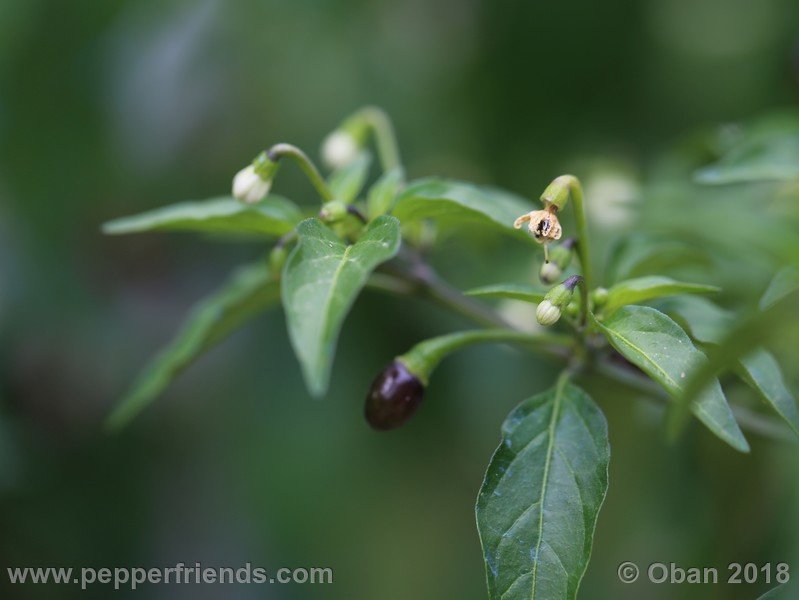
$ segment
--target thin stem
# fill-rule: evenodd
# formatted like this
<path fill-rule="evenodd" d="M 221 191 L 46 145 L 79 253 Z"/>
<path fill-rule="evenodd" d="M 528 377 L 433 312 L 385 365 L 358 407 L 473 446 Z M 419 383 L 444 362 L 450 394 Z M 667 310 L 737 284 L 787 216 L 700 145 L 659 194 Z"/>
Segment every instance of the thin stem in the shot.
<path fill-rule="evenodd" d="M 371 106 L 363 108 L 359 112 L 366 122 L 368 122 L 373 131 L 380 161 L 384 171 L 389 171 L 401 166 L 399 149 L 394 129 L 391 121 L 387 114 L 378 107 Z"/>
<path fill-rule="evenodd" d="M 588 287 L 584 276 L 577 282 L 580 290 L 580 297 L 581 301 L 580 303 L 579 324 L 581 332 L 585 329 L 589 307 L 588 303 L 589 299 L 588 292 Z"/>
<path fill-rule="evenodd" d="M 282 157 L 287 157 L 293 160 L 303 171 L 324 201 L 330 201 L 334 199 L 333 195 L 325 181 L 316 167 L 308 156 L 301 150 L 293 145 L 285 143 L 280 143 L 273 146 L 267 150 L 267 155 L 270 160 L 277 163 Z"/>
<path fill-rule="evenodd" d="M 584 206 L 584 199 L 582 187 L 577 177 L 569 176 L 569 187 L 574 205 L 575 224 L 577 231 L 577 253 L 581 266 L 581 270 L 585 283 L 586 289 L 593 289 L 593 285 L 587 227 L 587 223 Z M 587 302 L 585 306 L 587 309 Z"/>
<path fill-rule="evenodd" d="M 415 294 L 424 296 L 444 307 L 464 316 L 485 327 L 511 327 L 509 323 L 491 308 L 475 300 L 464 295 L 458 290 L 438 277 L 435 271 L 427 264 L 418 260 L 412 260 L 410 267 L 395 260 L 382 266 L 382 270 L 414 286 Z"/>
<path fill-rule="evenodd" d="M 569 336 L 547 333 L 534 334 L 503 328 L 496 328 L 452 333 L 428 339 L 418 344 L 397 359 L 402 362 L 426 384 L 433 371 L 441 361 L 450 354 L 460 349 L 473 345 L 483 343 L 504 343 L 523 346 L 542 351 L 548 354 L 553 353 L 547 350 L 546 346 L 571 346 L 575 340 Z"/>

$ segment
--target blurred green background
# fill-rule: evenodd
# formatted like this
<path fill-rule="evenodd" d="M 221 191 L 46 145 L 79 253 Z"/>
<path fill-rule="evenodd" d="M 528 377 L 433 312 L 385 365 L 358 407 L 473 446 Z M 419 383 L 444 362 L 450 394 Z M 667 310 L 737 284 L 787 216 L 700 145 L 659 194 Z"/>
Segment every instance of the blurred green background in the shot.
<path fill-rule="evenodd" d="M 176 201 L 228 193 L 232 175 L 264 146 L 290 140 L 316 156 L 319 142 L 347 113 L 369 102 L 385 107 L 395 122 L 410 178 L 436 174 L 494 184 L 533 197 L 560 172 L 572 171 L 584 179 L 590 197 L 629 200 L 621 218 L 594 222 L 597 248 L 606 248 L 615 237 L 657 223 L 664 208 L 638 201 L 654 183 L 688 178 L 693 132 L 795 106 L 799 97 L 799 5 L 793 0 L 688 0 L 523 2 L 503 0 L 371 0 L 60 2 L 1 0 L 0 5 L 0 559 L 0 598 L 106 598 L 109 586 L 9 586 L 6 566 L 162 566 L 199 561 L 205 566 L 332 567 L 336 582 L 329 586 L 147 586 L 138 595 L 150 598 L 379 598 L 383 600 L 485 598 L 484 574 L 472 507 L 503 418 L 516 403 L 554 380 L 553 367 L 504 348 L 475 348 L 446 362 L 436 374 L 422 410 L 408 426 L 386 435 L 372 432 L 361 417 L 364 392 L 380 366 L 424 337 L 467 325 L 425 304 L 366 293 L 357 303 L 341 338 L 329 397 L 316 402 L 304 391 L 280 310 L 274 310 L 203 358 L 121 435 L 103 436 L 98 425 L 150 355 L 168 340 L 193 302 L 215 289 L 235 265 L 263 254 L 263 248 L 178 234 L 106 239 L 98 231 L 102 221 Z M 581 589 L 581 598 L 753 598 L 769 586 L 622 586 L 615 569 L 624 560 L 725 568 L 729 562 L 790 562 L 799 578 L 799 463 L 796 445 L 749 435 L 754 452 L 739 456 L 695 425 L 675 446 L 662 439 L 659 411 L 620 386 L 585 381 L 608 416 L 613 453 L 610 491 L 600 518 L 591 563 Z M 532 273 L 531 258 L 494 240 L 474 245 L 450 238 L 434 257 L 443 272 L 462 285 L 476 285 Z M 748 259 L 730 251 L 711 277 L 731 289 L 724 298 L 730 308 L 752 305 L 782 258 L 773 253 Z M 296 170 L 285 168 L 275 190 L 305 205 L 316 200 Z M 740 214 L 707 205 L 741 226 L 772 189 L 754 188 L 740 196 Z M 794 391 L 798 382 L 796 344 L 784 343 L 781 361 Z M 750 401 L 746 389 L 734 388 L 730 398 Z M 724 239 L 723 218 L 714 233 Z"/>

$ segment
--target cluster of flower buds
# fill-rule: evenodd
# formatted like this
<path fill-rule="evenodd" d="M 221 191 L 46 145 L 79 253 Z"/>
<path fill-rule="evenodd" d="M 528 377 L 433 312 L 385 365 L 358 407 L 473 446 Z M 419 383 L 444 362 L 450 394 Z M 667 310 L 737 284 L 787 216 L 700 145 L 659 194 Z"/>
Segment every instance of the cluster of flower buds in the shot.
<path fill-rule="evenodd" d="M 234 177 L 232 187 L 233 196 L 239 200 L 248 204 L 253 204 L 259 202 L 269 193 L 273 180 L 278 168 L 278 162 L 271 160 L 265 151 L 255 158 L 252 163 L 238 172 Z"/>
<path fill-rule="evenodd" d="M 582 283 L 582 276 L 576 275 L 568 278 L 561 283 L 550 290 L 544 297 L 541 303 L 538 304 L 536 311 L 536 317 L 539 324 L 543 326 L 550 326 L 556 323 L 560 319 L 562 312 L 570 302 L 573 296 L 575 287 Z"/>

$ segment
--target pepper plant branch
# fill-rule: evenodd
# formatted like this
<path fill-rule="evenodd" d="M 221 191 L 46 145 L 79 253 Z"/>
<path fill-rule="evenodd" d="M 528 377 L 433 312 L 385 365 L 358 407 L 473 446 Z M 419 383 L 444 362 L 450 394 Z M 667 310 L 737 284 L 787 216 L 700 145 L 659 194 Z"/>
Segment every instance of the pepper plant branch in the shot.
<path fill-rule="evenodd" d="M 308 156 L 300 149 L 293 145 L 285 143 L 280 143 L 272 146 L 266 152 L 268 159 L 274 162 L 279 162 L 282 158 L 287 157 L 294 161 L 303 171 L 307 177 L 324 201 L 328 202 L 334 199 L 333 195 L 325 181 L 316 167 Z"/>

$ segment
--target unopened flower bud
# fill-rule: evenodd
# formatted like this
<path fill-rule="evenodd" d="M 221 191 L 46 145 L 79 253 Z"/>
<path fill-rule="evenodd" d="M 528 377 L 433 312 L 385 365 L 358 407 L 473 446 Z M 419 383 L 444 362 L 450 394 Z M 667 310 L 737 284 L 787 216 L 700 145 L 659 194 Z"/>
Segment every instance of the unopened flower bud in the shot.
<path fill-rule="evenodd" d="M 538 305 L 536 311 L 537 322 L 543 326 L 550 326 L 556 323 L 560 318 L 562 310 L 550 301 L 545 299 L 540 303 Z"/>
<path fill-rule="evenodd" d="M 568 278 L 563 282 L 549 291 L 537 308 L 536 315 L 538 322 L 542 325 L 546 326 L 551 325 L 558 321 L 561 315 L 561 311 L 568 306 L 573 296 L 575 287 L 583 280 L 581 276 L 576 275 Z"/>
<path fill-rule="evenodd" d="M 420 378 L 413 374 L 401 360 L 394 360 L 374 379 L 366 399 L 365 410 L 365 416 L 368 423 L 374 428 L 380 430 L 388 430 L 398 427 L 406 422 L 415 412 L 423 399 L 425 387 Z"/>
<path fill-rule="evenodd" d="M 279 164 L 269 159 L 265 151 L 255 158 L 251 164 L 241 170 L 234 176 L 232 188 L 233 196 L 243 202 L 250 204 L 258 202 L 266 196 L 271 188 L 273 179 Z"/>
<path fill-rule="evenodd" d="M 597 287 L 592 293 L 592 300 L 594 305 L 598 307 L 603 305 L 607 300 L 609 293 L 607 288 L 601 287 Z"/>
<path fill-rule="evenodd" d="M 319 213 L 319 218 L 326 223 L 334 223 L 339 222 L 345 218 L 348 213 L 348 209 L 346 204 L 339 200 L 334 200 L 324 204 Z"/>
<path fill-rule="evenodd" d="M 359 151 L 360 145 L 350 132 L 340 129 L 333 132 L 326 137 L 322 146 L 322 159 L 327 166 L 332 169 L 338 169 L 352 162 L 356 157 Z"/>
<path fill-rule="evenodd" d="M 267 195 L 271 187 L 271 181 L 265 181 L 256 173 L 253 166 L 249 165 L 237 173 L 233 180 L 232 190 L 234 197 L 243 202 L 250 204 L 258 202 Z"/>

